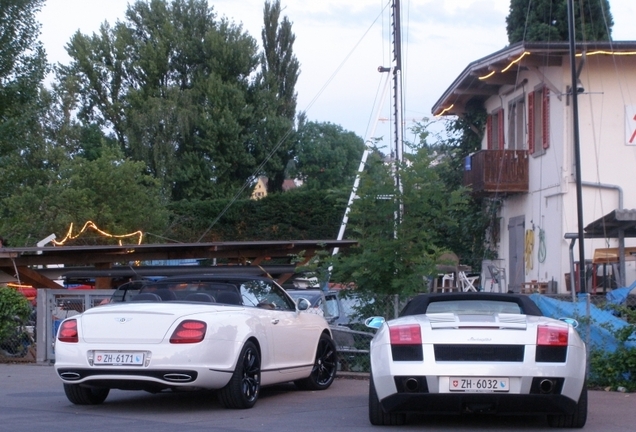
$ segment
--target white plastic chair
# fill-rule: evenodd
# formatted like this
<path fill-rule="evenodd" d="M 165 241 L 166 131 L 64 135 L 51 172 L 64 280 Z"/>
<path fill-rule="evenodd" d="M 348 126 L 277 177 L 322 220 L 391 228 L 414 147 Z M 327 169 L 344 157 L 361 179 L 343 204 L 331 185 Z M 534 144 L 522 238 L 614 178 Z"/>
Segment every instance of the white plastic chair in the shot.
<path fill-rule="evenodd" d="M 472 292 L 477 292 L 477 288 L 474 285 L 475 281 L 480 277 L 478 276 L 467 276 L 463 270 L 458 273 L 458 278 L 463 292 L 474 291 Z"/>

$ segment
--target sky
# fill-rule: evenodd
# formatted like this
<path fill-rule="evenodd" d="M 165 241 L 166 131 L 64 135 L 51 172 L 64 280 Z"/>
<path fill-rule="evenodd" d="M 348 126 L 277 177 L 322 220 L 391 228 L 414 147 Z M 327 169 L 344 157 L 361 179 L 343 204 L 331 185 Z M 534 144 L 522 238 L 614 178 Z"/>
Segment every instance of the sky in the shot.
<path fill-rule="evenodd" d="M 386 75 L 378 72 L 378 66 L 390 66 L 392 56 L 389 35 L 391 20 L 390 8 L 391 0 L 280 0 L 284 15 L 290 20 L 296 37 L 294 52 L 300 63 L 301 71 L 296 87 L 298 94 L 297 110 L 306 112 L 309 120 L 337 124 L 365 139 L 382 138 L 384 144 L 390 144 L 390 89 L 381 97 Z M 505 20 L 511 0 L 401 0 L 402 14 L 404 119 L 407 130 L 404 138 L 410 141 L 409 127 L 425 118 L 432 119 L 431 108 L 468 64 L 508 46 Z M 63 48 L 77 30 L 90 36 L 106 21 L 111 24 L 123 19 L 129 0 L 47 0 L 37 18 L 42 25 L 41 38 L 47 52 L 49 62 L 67 64 L 70 60 Z M 260 45 L 264 0 L 208 0 L 218 17 L 225 17 L 244 28 Z M 636 0 L 608 0 L 614 20 L 613 40 L 636 40 L 636 27 L 632 22 L 636 17 Z"/>

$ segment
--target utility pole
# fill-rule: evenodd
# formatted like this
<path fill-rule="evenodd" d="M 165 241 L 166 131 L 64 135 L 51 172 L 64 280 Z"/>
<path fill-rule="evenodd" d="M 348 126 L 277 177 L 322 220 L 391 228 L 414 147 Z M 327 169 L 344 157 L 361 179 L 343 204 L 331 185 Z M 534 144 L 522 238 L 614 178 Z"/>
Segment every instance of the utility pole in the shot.
<path fill-rule="evenodd" d="M 397 207 L 395 215 L 396 227 L 397 233 L 397 227 L 401 222 L 404 214 L 403 203 L 401 199 L 403 188 L 400 171 L 403 160 L 403 129 L 404 127 L 402 119 L 403 115 L 402 104 L 402 76 L 401 27 L 401 15 L 400 0 L 393 0 L 392 7 L 393 60 L 392 64 L 393 80 L 393 100 L 394 132 L 393 155 L 394 166 L 395 186 L 397 197 Z"/>
<path fill-rule="evenodd" d="M 567 4 L 568 12 L 569 48 L 569 53 L 572 83 L 570 90 L 572 98 L 573 136 L 573 141 L 575 162 L 577 208 L 578 233 L 579 245 L 579 285 L 581 294 L 586 292 L 586 270 L 584 240 L 582 193 L 581 164 L 578 110 L 578 94 L 577 87 L 578 78 L 576 68 L 576 61 L 575 32 L 574 28 L 575 22 L 573 0 L 568 0 Z M 573 282 L 575 277 L 572 277 Z"/>

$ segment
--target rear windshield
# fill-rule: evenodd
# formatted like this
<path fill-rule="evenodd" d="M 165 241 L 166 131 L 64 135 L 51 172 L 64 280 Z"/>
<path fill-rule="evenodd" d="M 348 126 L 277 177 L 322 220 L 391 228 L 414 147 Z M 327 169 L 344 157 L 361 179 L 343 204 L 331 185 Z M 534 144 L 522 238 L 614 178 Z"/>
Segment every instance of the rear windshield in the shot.
<path fill-rule="evenodd" d="M 430 302 L 426 310 L 426 314 L 435 313 L 445 313 L 470 314 L 492 314 L 496 313 L 519 314 L 523 313 L 519 305 L 513 302 L 488 300 L 453 300 L 451 301 L 442 301 Z"/>

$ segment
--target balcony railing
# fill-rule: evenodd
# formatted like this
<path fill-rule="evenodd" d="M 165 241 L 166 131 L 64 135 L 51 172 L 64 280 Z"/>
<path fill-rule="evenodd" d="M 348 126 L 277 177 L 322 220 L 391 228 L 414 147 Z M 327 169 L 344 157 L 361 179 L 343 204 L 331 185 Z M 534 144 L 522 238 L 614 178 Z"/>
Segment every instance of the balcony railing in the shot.
<path fill-rule="evenodd" d="M 465 166 L 463 184 L 472 188 L 472 193 L 484 195 L 499 194 L 527 193 L 529 186 L 528 161 L 528 152 L 524 150 L 481 150 L 468 157 Z"/>

